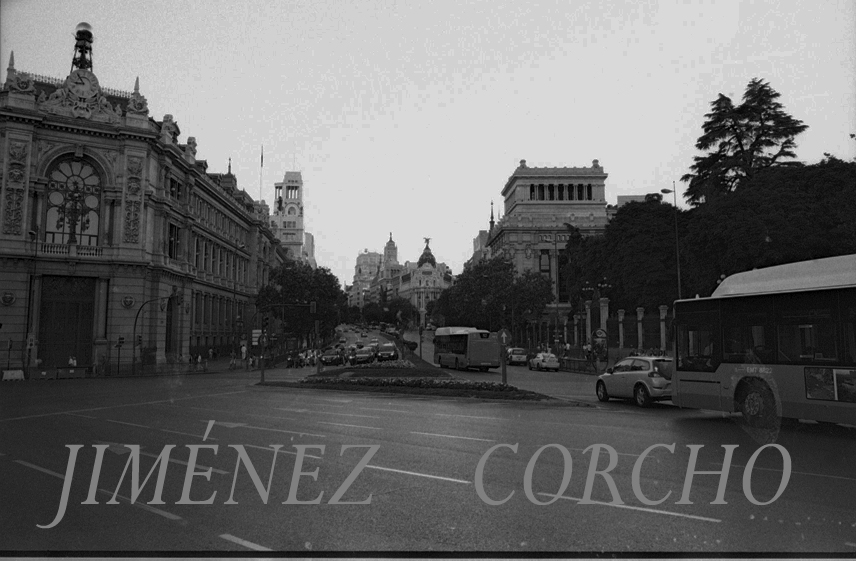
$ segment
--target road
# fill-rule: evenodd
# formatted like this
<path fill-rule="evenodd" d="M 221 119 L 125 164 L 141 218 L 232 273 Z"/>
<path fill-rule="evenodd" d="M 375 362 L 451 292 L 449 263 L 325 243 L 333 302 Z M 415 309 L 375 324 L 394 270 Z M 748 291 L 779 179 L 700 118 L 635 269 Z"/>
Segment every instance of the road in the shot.
<path fill-rule="evenodd" d="M 739 552 L 856 553 L 856 471 L 856 442 L 848 429 L 803 425 L 781 432 L 778 443 L 792 461 L 792 472 L 781 495 L 767 505 L 753 504 L 744 489 L 743 475 L 759 445 L 730 418 L 662 405 L 643 410 L 619 401 L 606 404 L 566 399 L 544 404 L 370 394 L 253 386 L 259 373 L 236 372 L 167 378 L 96 379 L 6 383 L 0 387 L 1 548 L 8 551 L 135 552 L 249 551 L 324 552 L 483 552 L 524 554 L 543 552 L 684 552 L 696 554 Z M 759 454 L 750 473 L 749 495 L 759 504 L 774 499 L 783 477 L 782 453 L 769 447 Z M 720 501 L 720 476 L 696 473 L 687 485 L 692 446 L 700 446 L 695 471 L 722 470 L 725 444 L 735 447 Z M 72 445 L 79 445 L 65 515 L 58 516 Z M 131 505 L 133 466 L 122 476 L 133 450 L 126 445 L 139 445 L 139 498 Z M 611 482 L 599 475 L 589 478 L 594 446 L 600 450 L 596 468 L 606 470 L 611 449 L 616 457 Z M 172 444 L 162 483 L 162 502 L 157 500 L 158 456 Z M 95 470 L 97 445 L 104 452 L 100 471 Z M 638 496 L 632 484 L 638 461 Z M 581 504 L 590 485 L 590 503 Z M 239 459 L 242 450 L 252 469 Z M 273 370 L 271 376 L 295 374 Z"/>

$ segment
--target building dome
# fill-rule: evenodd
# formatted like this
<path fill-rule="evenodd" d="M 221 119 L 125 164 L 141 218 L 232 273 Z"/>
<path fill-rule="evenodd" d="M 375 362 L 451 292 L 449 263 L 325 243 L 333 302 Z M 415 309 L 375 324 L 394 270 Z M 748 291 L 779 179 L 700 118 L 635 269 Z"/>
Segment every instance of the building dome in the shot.
<path fill-rule="evenodd" d="M 432 267 L 436 267 L 436 260 L 432 253 L 427 241 L 426 240 L 426 245 L 424 250 L 417 263 L 417 267 L 421 267 L 424 263 L 430 263 Z"/>

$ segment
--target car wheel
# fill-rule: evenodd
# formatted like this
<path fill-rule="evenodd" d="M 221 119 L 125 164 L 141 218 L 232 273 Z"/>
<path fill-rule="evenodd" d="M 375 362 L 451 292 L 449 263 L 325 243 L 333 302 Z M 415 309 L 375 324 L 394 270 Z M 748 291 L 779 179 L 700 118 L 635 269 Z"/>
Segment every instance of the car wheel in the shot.
<path fill-rule="evenodd" d="M 773 426 L 777 415 L 775 401 L 772 392 L 765 382 L 753 381 L 747 383 L 742 392 L 739 401 L 739 408 L 747 425 L 754 427 L 766 427 Z"/>
<path fill-rule="evenodd" d="M 532 365 L 530 362 L 528 365 L 528 368 L 530 371 L 533 370 Z"/>
<path fill-rule="evenodd" d="M 634 397 L 636 404 L 640 407 L 647 407 L 651 402 L 649 393 L 647 389 L 643 384 L 638 384 L 634 390 Z"/>
<path fill-rule="evenodd" d="M 609 401 L 610 397 L 603 381 L 598 381 L 596 388 L 596 393 L 598 398 L 600 402 L 605 402 Z"/>

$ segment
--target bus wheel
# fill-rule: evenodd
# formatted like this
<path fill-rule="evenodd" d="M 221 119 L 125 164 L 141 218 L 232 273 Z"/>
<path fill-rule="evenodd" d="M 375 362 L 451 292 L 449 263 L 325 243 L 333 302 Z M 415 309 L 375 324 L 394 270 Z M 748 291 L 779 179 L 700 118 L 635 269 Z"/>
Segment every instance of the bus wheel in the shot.
<path fill-rule="evenodd" d="M 772 392 L 769 388 L 766 383 L 758 381 L 749 381 L 743 386 L 739 400 L 739 408 L 747 425 L 754 427 L 763 427 L 767 426 L 772 422 L 776 415 L 775 402 Z"/>
<path fill-rule="evenodd" d="M 488 367 L 481 367 L 478 369 L 482 372 L 488 372 Z"/>

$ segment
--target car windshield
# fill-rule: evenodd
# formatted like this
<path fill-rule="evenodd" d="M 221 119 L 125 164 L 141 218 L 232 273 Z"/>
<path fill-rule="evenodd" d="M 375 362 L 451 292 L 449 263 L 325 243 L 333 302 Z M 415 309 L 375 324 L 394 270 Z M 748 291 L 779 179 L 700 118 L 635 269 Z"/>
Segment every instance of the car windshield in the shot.
<path fill-rule="evenodd" d="M 548 360 L 552 359 L 556 359 L 556 355 L 552 354 L 545 354 L 544 353 L 543 358 Z"/>
<path fill-rule="evenodd" d="M 394 344 L 388 343 L 386 344 L 381 345 L 381 349 L 384 350 L 394 350 L 395 348 Z"/>

